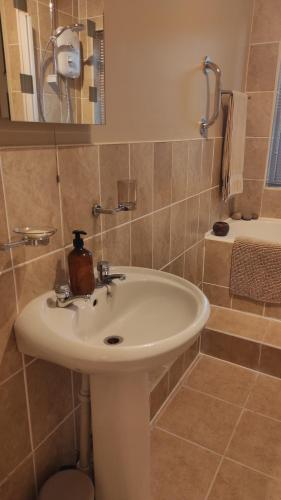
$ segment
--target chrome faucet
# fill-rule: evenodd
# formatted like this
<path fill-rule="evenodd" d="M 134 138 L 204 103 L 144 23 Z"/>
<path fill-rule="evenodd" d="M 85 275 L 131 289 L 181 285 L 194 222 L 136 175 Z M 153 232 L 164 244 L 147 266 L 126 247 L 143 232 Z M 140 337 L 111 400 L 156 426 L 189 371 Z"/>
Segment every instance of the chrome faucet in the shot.
<path fill-rule="evenodd" d="M 55 287 L 56 299 L 56 306 L 60 308 L 64 308 L 74 303 L 79 300 L 88 301 L 89 301 L 91 297 L 90 293 L 89 295 L 73 295 L 71 291 L 70 287 L 68 283 L 64 283 L 66 284 L 57 284 Z"/>
<path fill-rule="evenodd" d="M 99 261 L 97 264 L 98 278 L 96 282 L 96 287 L 99 288 L 110 285 L 113 281 L 117 279 L 121 280 L 125 280 L 127 275 L 123 274 L 110 274 L 110 263 L 107 261 Z"/>

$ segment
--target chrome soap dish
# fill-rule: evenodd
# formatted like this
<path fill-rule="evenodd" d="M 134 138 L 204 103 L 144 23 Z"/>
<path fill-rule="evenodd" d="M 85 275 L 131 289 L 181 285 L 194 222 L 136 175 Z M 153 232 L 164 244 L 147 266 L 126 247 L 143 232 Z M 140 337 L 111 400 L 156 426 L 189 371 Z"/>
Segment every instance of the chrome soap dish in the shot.
<path fill-rule="evenodd" d="M 23 238 L 12 242 L 6 243 L 0 243 L 0 250 L 5 251 L 23 245 L 27 246 L 31 246 L 48 245 L 50 238 L 56 233 L 57 229 L 50 227 L 32 227 L 28 226 L 26 227 L 16 228 L 12 231 Z"/>

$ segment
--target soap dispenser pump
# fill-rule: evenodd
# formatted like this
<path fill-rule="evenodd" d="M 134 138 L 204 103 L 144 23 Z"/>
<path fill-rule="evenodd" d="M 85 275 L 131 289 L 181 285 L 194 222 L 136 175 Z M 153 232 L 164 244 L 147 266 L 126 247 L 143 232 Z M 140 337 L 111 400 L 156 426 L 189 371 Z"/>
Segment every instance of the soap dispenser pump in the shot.
<path fill-rule="evenodd" d="M 84 248 L 84 242 L 81 235 L 86 235 L 87 233 L 81 230 L 75 230 L 72 232 L 75 236 L 72 243 L 74 247 L 68 257 L 70 284 L 73 295 L 88 295 L 92 294 L 95 288 L 95 279 L 93 265 L 92 253 L 88 250 Z"/>

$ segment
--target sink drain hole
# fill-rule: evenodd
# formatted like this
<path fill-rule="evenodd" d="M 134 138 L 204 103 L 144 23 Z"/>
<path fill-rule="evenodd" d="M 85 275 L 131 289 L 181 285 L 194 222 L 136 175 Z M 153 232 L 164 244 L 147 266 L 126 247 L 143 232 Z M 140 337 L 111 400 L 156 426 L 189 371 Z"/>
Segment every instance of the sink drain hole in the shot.
<path fill-rule="evenodd" d="M 104 339 L 104 343 L 110 345 L 116 345 L 122 343 L 124 339 L 122 337 L 118 336 L 109 336 Z"/>

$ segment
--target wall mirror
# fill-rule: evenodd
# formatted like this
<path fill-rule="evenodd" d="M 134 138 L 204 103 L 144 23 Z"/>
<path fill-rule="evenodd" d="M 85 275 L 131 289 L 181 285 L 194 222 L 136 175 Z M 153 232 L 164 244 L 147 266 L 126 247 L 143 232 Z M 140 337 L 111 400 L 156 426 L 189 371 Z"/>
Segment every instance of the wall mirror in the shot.
<path fill-rule="evenodd" d="M 0 0 L 1 31 L 0 44 L 0 116 L 15 121 L 86 124 L 103 124 L 105 120 L 104 81 L 104 7 L 103 0 Z"/>

